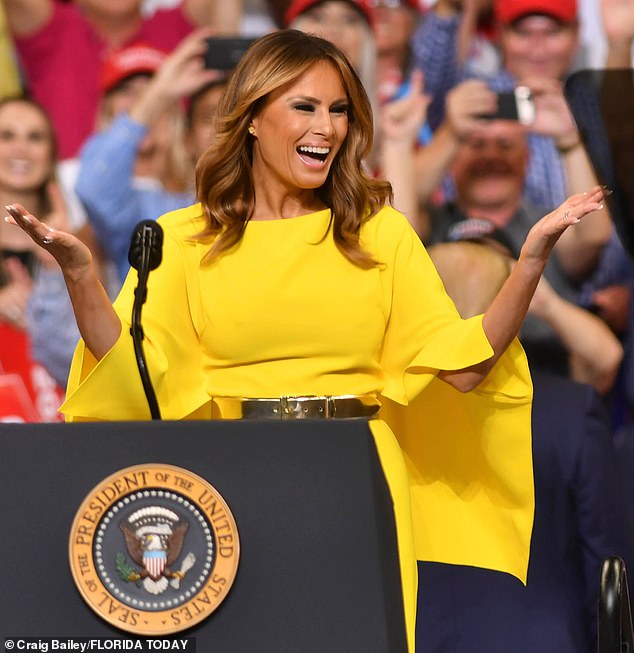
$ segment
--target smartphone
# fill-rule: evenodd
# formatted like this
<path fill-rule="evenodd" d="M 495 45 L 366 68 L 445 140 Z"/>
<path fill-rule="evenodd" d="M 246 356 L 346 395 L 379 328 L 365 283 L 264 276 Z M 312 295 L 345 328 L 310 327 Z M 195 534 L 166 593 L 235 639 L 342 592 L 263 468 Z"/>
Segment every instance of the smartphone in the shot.
<path fill-rule="evenodd" d="M 497 94 L 498 105 L 495 113 L 482 116 L 488 119 L 495 119 L 514 120 L 524 125 L 530 125 L 535 119 L 535 106 L 531 91 L 527 86 L 519 86 L 510 92 L 502 92 Z"/>
<path fill-rule="evenodd" d="M 208 37 L 206 41 L 207 48 L 204 56 L 205 68 L 210 69 L 229 71 L 236 67 L 242 56 L 253 42 L 255 38 L 235 37 Z"/>

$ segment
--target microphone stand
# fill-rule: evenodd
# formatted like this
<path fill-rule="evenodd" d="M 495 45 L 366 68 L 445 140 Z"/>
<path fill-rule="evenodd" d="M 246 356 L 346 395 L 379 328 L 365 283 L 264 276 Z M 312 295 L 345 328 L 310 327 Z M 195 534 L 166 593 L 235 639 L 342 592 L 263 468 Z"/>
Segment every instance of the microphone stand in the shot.
<path fill-rule="evenodd" d="M 141 325 L 141 311 L 147 297 L 147 284 L 150 268 L 151 243 L 153 232 L 148 226 L 144 226 L 141 237 L 141 260 L 138 269 L 138 283 L 134 293 L 134 299 L 130 332 L 133 339 L 134 348 L 137 365 L 151 414 L 152 420 L 160 420 L 161 416 L 159 407 L 149 374 L 142 344 L 144 337 L 143 329 Z"/>

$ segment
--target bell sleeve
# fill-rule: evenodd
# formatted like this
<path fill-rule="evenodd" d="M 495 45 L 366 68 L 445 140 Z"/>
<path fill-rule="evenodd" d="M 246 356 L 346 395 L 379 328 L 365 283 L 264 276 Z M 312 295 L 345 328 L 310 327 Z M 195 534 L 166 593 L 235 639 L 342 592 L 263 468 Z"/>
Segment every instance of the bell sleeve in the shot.
<path fill-rule="evenodd" d="M 406 461 L 410 483 L 416 555 L 417 559 L 483 567 L 509 572 L 525 582 L 528 562 L 534 507 L 531 436 L 532 385 L 526 358 L 518 340 L 514 341 L 480 385 L 470 392 L 462 393 L 438 378 L 438 370 L 459 370 L 488 359 L 494 354 L 482 327 L 482 316 L 463 320 L 448 296 L 430 258 L 413 230 L 403 227 L 392 249 L 394 253 L 385 270 L 392 271 L 386 284 L 391 295 L 391 308 L 381 361 L 385 376 L 382 415 L 397 436 Z M 382 242 L 388 242 L 390 235 L 382 234 Z"/>
<path fill-rule="evenodd" d="M 164 227 L 164 242 L 162 264 L 149 275 L 146 303 L 143 307 L 142 320 L 144 334 L 143 347 L 149 372 L 163 419 L 181 419 L 200 411 L 210 401 L 205 391 L 197 323 L 200 318 L 198 282 L 198 255 L 196 246 L 179 235 L 180 212 L 165 215 L 161 221 Z M 146 420 L 151 416 L 137 367 L 130 329 L 134 292 L 138 279 L 136 270 L 131 270 L 113 307 L 121 321 L 121 332 L 117 342 L 98 362 L 81 340 L 75 352 L 70 371 L 66 400 L 60 409 L 69 421 L 94 420 Z"/>

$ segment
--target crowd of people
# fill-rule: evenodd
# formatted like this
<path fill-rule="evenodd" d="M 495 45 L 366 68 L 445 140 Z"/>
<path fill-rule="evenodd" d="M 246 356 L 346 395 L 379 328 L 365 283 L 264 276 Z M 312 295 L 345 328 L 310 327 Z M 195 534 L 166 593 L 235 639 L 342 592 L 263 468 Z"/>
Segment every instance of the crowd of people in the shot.
<path fill-rule="evenodd" d="M 390 196 L 381 182 L 391 183 L 391 205 L 404 215 L 430 253 L 463 318 L 486 314 L 507 279 L 518 279 L 522 247 L 534 237 L 534 225 L 573 197 L 600 198 L 590 217 L 560 229 L 519 333 L 535 385 L 533 412 L 536 518 L 528 576 L 532 591 L 519 597 L 514 581 L 492 581 L 488 575 L 437 565 L 423 570 L 417 651 L 507 651 L 512 628 L 526 650 L 592 651 L 596 634 L 596 596 L 601 558 L 617 552 L 627 558 L 629 543 L 621 541 L 618 478 L 613 439 L 634 422 L 631 297 L 634 268 L 615 231 L 609 189 L 603 187 L 565 95 L 565 83 L 573 72 L 590 64 L 629 69 L 634 35 L 634 7 L 626 0 L 596 0 L 606 56 L 598 63 L 587 38 L 588 3 L 566 0 L 263 0 L 186 0 L 145 6 L 140 0 L 3 0 L 0 22 L 0 197 L 40 218 L 50 233 L 71 233 L 73 251 L 90 258 L 107 300 L 114 300 L 128 276 L 128 247 L 135 224 L 202 201 L 210 217 L 216 210 L 230 217 L 234 196 L 200 195 L 213 180 L 223 190 L 249 179 L 259 193 L 241 206 L 273 214 L 277 207 L 262 201 L 273 192 L 259 177 L 267 157 L 263 110 L 248 125 L 248 140 L 230 140 L 229 110 L 240 111 L 225 96 L 233 71 L 204 66 L 204 56 L 209 38 L 228 36 L 259 37 L 286 28 L 317 35 L 341 49 L 363 86 L 374 118 L 372 144 L 361 161 L 373 198 Z M 57 421 L 82 325 L 75 296 L 67 292 L 70 273 L 26 231 L 0 221 L 0 421 Z M 347 223 L 335 224 L 341 251 L 362 267 L 374 266 Z M 218 132 L 226 147 L 243 148 L 260 164 L 249 173 L 214 149 Z M 502 96 L 528 88 L 531 117 L 501 113 Z M 117 344 L 110 313 L 104 312 L 105 341 L 86 345 L 98 360 Z M 533 617 L 486 622 L 486 614 L 515 602 Z M 96 362 L 83 349 L 69 386 L 76 391 Z M 463 609 L 473 617 L 443 630 L 436 627 L 443 609 Z M 229 228 L 217 255 L 254 231 Z M 324 198 L 302 197 L 302 212 L 319 214 Z M 574 424 L 568 428 L 554 397 L 560 395 Z M 559 625 L 544 629 L 538 623 L 550 618 Z M 548 543 L 555 525 L 562 539 Z M 222 361 L 222 342 L 211 354 Z M 223 123 L 214 120 L 224 101 Z M 555 605 L 548 614 L 535 606 Z M 343 202 L 333 190 L 328 201 Z M 82 410 L 71 397 L 70 411 Z M 226 167 L 209 173 L 211 163 Z"/>

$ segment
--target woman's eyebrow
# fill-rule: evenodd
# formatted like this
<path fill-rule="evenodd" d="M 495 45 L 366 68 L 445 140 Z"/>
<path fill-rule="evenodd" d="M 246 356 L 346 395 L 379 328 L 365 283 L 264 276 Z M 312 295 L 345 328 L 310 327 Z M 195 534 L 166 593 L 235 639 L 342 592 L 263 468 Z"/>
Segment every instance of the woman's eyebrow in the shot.
<path fill-rule="evenodd" d="M 309 102 L 317 104 L 321 104 L 323 100 L 310 96 L 305 96 L 302 95 L 298 96 L 293 96 L 288 99 L 289 102 L 296 101 L 300 101 Z M 342 96 L 342 97 L 335 100 L 329 104 L 333 105 L 344 103 L 348 103 L 348 99 L 346 96 Z"/>

